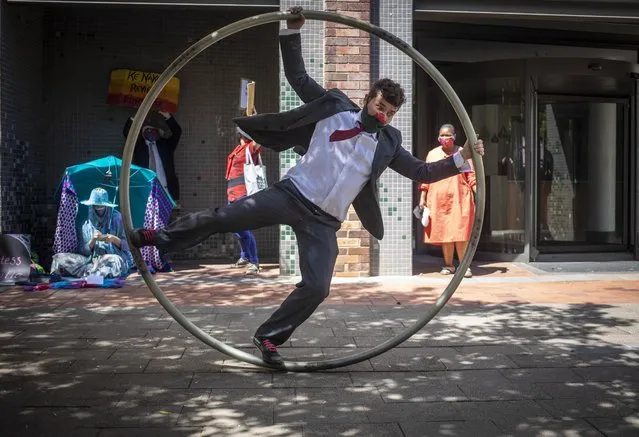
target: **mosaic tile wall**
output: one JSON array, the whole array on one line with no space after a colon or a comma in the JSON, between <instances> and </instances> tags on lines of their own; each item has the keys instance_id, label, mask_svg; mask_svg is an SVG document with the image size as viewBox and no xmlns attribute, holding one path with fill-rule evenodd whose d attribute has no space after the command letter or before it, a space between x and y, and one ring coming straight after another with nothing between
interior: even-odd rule
<instances>
[{"instance_id":1,"label":"mosaic tile wall","mask_svg":"<svg viewBox=\"0 0 639 437\"><path fill-rule=\"evenodd\" d=\"M0 82L1 96L0 131L1 135L0 174L0 208L1 212L0 232L28 234L31 236L31 249L41 255L52 235L47 234L47 210L41 201L45 191L45 181L41 176L45 170L44 145L42 139L42 121L43 115L40 111L42 99L42 8L13 5L0 2L0 28L2 32L0 39Z\"/></svg>"},{"instance_id":2,"label":"mosaic tile wall","mask_svg":"<svg viewBox=\"0 0 639 437\"><path fill-rule=\"evenodd\" d=\"M56 186L66 166L111 154L120 156L124 141L122 127L128 117L134 114L134 109L105 105L110 71L119 67L161 72L182 51L206 34L236 20L257 13L243 9L239 12L211 9L181 10L173 7L170 11L147 8L55 7L46 9L44 20L44 111L47 116L46 147L46 179L48 187ZM185 213L226 204L226 189L224 179L227 154L236 146L235 126L231 118L238 115L240 78L244 77L256 80L256 107L259 112L273 112L278 110L278 65L272 60L280 54L277 41L278 23L251 29L223 40L198 56L177 75L181 81L180 99L176 118L184 131L176 153L176 166L181 188L180 203ZM202 259L222 257L232 259L239 256L239 245L231 234L214 235L194 248L175 255L174 259ZM274 227L255 231L261 261L276 262L279 255L279 230ZM264 151L263 156L271 182L278 179L279 158L274 152ZM52 187L45 197L54 207Z\"/></svg>"},{"instance_id":3,"label":"mosaic tile wall","mask_svg":"<svg viewBox=\"0 0 639 437\"><path fill-rule=\"evenodd\" d=\"M302 30L302 48L307 72L319 83L323 83L324 69L324 39L325 29L323 21L313 21L307 20ZM293 230L288 226L280 226L280 274L285 275L299 275L298 256L296 239ZM292 109L302 104L302 103L288 83L284 75L281 57L278 52L280 63L280 110L284 111ZM282 11L294 6L301 6L305 9L316 10L324 10L324 1L310 0L295 1L283 0L280 4ZM294 151L290 150L280 154L280 175L282 176L296 163L299 156ZM286 22L282 21L281 27L286 28Z\"/></svg>"},{"instance_id":4,"label":"mosaic tile wall","mask_svg":"<svg viewBox=\"0 0 639 437\"><path fill-rule=\"evenodd\" d=\"M412 275L412 195L414 183L389 169L382 176L379 181L379 200L385 227L385 235L382 241L373 241L371 275ZM412 95L413 67L411 59L386 42L374 38L373 54L376 64L375 70L372 74L373 81L381 77L389 77L401 84L406 94L406 102L391 124L402 132L403 146L412 152ZM391 32L412 45L413 10L412 0L376 0L378 8L375 19L380 27Z\"/></svg>"}]
</instances>

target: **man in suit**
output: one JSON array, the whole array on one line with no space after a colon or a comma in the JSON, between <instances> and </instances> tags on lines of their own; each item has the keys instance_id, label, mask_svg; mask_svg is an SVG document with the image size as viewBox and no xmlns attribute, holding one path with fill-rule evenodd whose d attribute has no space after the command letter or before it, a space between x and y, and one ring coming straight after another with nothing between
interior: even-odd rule
<instances>
[{"instance_id":1,"label":"man in suit","mask_svg":"<svg viewBox=\"0 0 639 437\"><path fill-rule=\"evenodd\" d=\"M255 141L265 147L280 151L293 147L303 156L281 181L266 189L229 205L184 216L164 230L138 229L131 234L131 243L137 246L154 245L166 251L182 250L197 244L214 233L231 232L280 224L290 225L296 234L302 280L269 319L258 328L253 339L268 364L280 364L283 360L276 347L285 342L299 325L305 321L328 295L338 249L336 234L346 216L349 206L353 204L364 227L376 238L383 238L383 222L376 196L376 181L387 166L417 182L428 183L458 174L461 166L469 166L470 150L466 147L449 159L430 164L416 158L402 147L400 132L388 124L405 100L403 89L390 79L382 79L376 82L366 97L363 111L339 90L325 90L306 73L302 56L300 31L305 19L301 17L289 21L279 37L286 78L306 105L284 113L259 115L234 119L235 123ZM483 144L480 140L473 148L483 156Z\"/></svg>"},{"instance_id":2,"label":"man in suit","mask_svg":"<svg viewBox=\"0 0 639 437\"><path fill-rule=\"evenodd\" d=\"M169 112L159 111L158 113L164 118L166 123L170 130L170 135L158 127L148 122L145 123L137 140L133 156L132 163L141 167L153 170L157 175L158 179L164 188L169 192L176 203L179 203L180 192L179 191L179 183L174 164L174 154L180 139L182 131L180 126L173 116ZM133 121L130 117L125 124L123 132L126 139Z\"/></svg>"}]
</instances>

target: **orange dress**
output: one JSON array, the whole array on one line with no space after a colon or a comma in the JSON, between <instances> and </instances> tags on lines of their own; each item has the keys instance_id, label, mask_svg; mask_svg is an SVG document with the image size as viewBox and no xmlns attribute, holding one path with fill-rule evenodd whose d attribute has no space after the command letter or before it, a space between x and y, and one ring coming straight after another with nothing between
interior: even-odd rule
<instances>
[{"instance_id":1,"label":"orange dress","mask_svg":"<svg viewBox=\"0 0 639 437\"><path fill-rule=\"evenodd\" d=\"M437 244L461 241L469 241L475 214L475 206L473 198L473 190L476 185L475 171L463 173L429 184L420 184L420 191L427 191L426 204L430 211L430 221L424 232L424 243ZM430 151L426 158L426 162L435 162L446 158L451 155L445 153L443 148L439 146Z\"/></svg>"}]
</instances>

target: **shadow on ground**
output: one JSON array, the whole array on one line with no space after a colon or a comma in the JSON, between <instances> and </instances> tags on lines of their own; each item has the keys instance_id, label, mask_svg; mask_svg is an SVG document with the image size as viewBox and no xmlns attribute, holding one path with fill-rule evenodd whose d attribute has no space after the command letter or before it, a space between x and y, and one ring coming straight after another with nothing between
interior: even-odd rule
<instances>
[{"instance_id":1,"label":"shadow on ground","mask_svg":"<svg viewBox=\"0 0 639 437\"><path fill-rule=\"evenodd\" d=\"M292 374L258 369L233 360L203 345L172 320L142 288L132 293L85 291L52 292L27 306L5 305L0 314L0 413L5 435L12 436L287 436L602 436L639 435L638 387L639 381L639 305L536 305L517 302L487 305L457 297L456 304L447 307L428 325L398 347L382 355L345 368L313 374ZM427 305L401 306L390 296L381 302L368 285L354 285L338 290L281 349L288 359L304 360L340 357L377 345L409 328L432 307ZM213 290L200 285L171 296L196 325L217 338L253 354L249 337L281 300L282 285L252 289L250 307L237 295L243 284L220 284ZM416 292L434 293L425 286Z\"/></svg>"}]
</instances>

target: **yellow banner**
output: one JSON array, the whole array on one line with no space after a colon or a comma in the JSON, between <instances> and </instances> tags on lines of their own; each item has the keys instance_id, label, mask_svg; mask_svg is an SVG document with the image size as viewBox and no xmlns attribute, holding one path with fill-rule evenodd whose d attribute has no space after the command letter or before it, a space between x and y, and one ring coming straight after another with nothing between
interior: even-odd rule
<instances>
[{"instance_id":1,"label":"yellow banner","mask_svg":"<svg viewBox=\"0 0 639 437\"><path fill-rule=\"evenodd\" d=\"M160 73L145 72L125 69L118 69L111 72L109 87L108 91L107 104L122 106L139 107L142 101L148 92L159 77ZM174 76L164 88L154 103L153 109L173 113L177 112L177 108L179 96L180 80Z\"/></svg>"}]
</instances>

